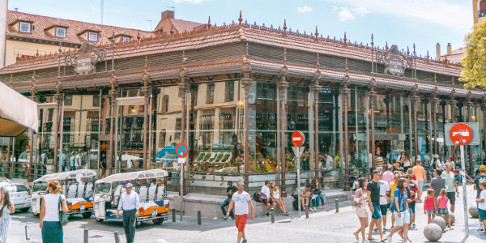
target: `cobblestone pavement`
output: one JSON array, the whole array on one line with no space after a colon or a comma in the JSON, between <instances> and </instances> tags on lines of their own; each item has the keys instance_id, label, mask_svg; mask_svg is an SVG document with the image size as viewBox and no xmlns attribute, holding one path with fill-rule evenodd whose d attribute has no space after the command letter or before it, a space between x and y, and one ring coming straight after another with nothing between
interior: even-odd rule
<instances>
[{"instance_id":1,"label":"cobblestone pavement","mask_svg":"<svg viewBox=\"0 0 486 243\"><path fill-rule=\"evenodd\" d=\"M297 212L293 211L289 217L283 217L278 213L275 224L271 224L269 217L262 217L248 222L246 234L249 242L347 242L356 242L352 234L358 227L359 223L353 209L348 202L340 205L340 213L335 213L333 205L329 204L327 208L310 214L310 218L306 219L304 214L301 218L297 218ZM236 229L233 221L228 221L208 219L203 219L201 227L197 225L197 219L193 217L184 217L183 222L179 222L179 215L176 222L164 222L160 227L148 222L137 227L135 242L154 242L158 239L164 239L170 242L209 242L213 243L236 242ZM123 232L123 226L119 223L97 223L94 218L84 219L80 216L72 217L68 225L64 227L65 242L83 242L84 229L89 229L89 242L98 242L107 243L114 242L114 231L120 232L121 242L125 242ZM28 213L17 213L13 217L9 232L9 242L41 242L40 229L38 225L39 219ZM469 218L470 232L470 238L464 239L464 215L462 195L462 190L461 195L456 201L456 221L454 230L444 233L440 242L486 242L486 235L479 235L476 231L479 223L477 219ZM417 230L410 231L410 239L414 242L427 242L423 234L427 219L423 212L423 203L417 203ZM474 193L472 186L468 186L468 192L469 204L473 204ZM29 226L31 241L26 241L24 233L25 225ZM402 242L399 236L395 234L393 242ZM388 218L388 226L392 222ZM374 238L380 238L375 233Z\"/></svg>"}]
</instances>

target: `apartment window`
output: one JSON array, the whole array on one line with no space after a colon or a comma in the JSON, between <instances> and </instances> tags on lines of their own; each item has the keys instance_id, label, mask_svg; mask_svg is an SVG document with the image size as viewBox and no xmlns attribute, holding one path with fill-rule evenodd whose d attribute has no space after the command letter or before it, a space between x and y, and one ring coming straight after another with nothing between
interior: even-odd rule
<instances>
[{"instance_id":1,"label":"apartment window","mask_svg":"<svg viewBox=\"0 0 486 243\"><path fill-rule=\"evenodd\" d=\"M214 102L214 98L215 84L208 84L207 89L207 97L206 104L213 104Z\"/></svg>"},{"instance_id":2,"label":"apartment window","mask_svg":"<svg viewBox=\"0 0 486 243\"><path fill-rule=\"evenodd\" d=\"M93 99L92 106L94 107L98 107L100 104L100 96L98 95L93 95Z\"/></svg>"},{"instance_id":3,"label":"apartment window","mask_svg":"<svg viewBox=\"0 0 486 243\"><path fill-rule=\"evenodd\" d=\"M162 106L162 112L168 112L169 110L169 97L170 96L166 95L163 97Z\"/></svg>"},{"instance_id":4,"label":"apartment window","mask_svg":"<svg viewBox=\"0 0 486 243\"><path fill-rule=\"evenodd\" d=\"M20 22L19 26L19 30L20 32L29 33L31 32L31 23L25 22Z\"/></svg>"},{"instance_id":5,"label":"apartment window","mask_svg":"<svg viewBox=\"0 0 486 243\"><path fill-rule=\"evenodd\" d=\"M127 42L131 40L131 37L129 36L122 36L121 39L122 42Z\"/></svg>"},{"instance_id":6,"label":"apartment window","mask_svg":"<svg viewBox=\"0 0 486 243\"><path fill-rule=\"evenodd\" d=\"M234 100L234 81L229 81L225 83L225 102L235 101Z\"/></svg>"},{"instance_id":7,"label":"apartment window","mask_svg":"<svg viewBox=\"0 0 486 243\"><path fill-rule=\"evenodd\" d=\"M98 33L94 32L88 32L88 40L91 41L95 42L98 41Z\"/></svg>"},{"instance_id":8,"label":"apartment window","mask_svg":"<svg viewBox=\"0 0 486 243\"><path fill-rule=\"evenodd\" d=\"M65 98L65 106L72 106L72 95L66 95Z\"/></svg>"},{"instance_id":9,"label":"apartment window","mask_svg":"<svg viewBox=\"0 0 486 243\"><path fill-rule=\"evenodd\" d=\"M56 27L55 35L58 37L64 37L62 38L66 37L66 28L60 27Z\"/></svg>"}]
</instances>

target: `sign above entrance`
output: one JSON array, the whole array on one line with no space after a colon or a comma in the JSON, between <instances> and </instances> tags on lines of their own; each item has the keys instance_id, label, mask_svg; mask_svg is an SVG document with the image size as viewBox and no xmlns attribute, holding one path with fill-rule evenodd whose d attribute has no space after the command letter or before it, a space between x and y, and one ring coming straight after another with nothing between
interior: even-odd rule
<instances>
[{"instance_id":1,"label":"sign above entrance","mask_svg":"<svg viewBox=\"0 0 486 243\"><path fill-rule=\"evenodd\" d=\"M411 68L412 60L410 56L406 56L401 53L396 45L393 45L385 52L377 50L376 53L376 60L384 64L385 66L384 73L389 74L395 76L403 77L405 73L406 68Z\"/></svg>"},{"instance_id":2,"label":"sign above entrance","mask_svg":"<svg viewBox=\"0 0 486 243\"><path fill-rule=\"evenodd\" d=\"M467 122L463 123L445 123L445 134L447 134L445 141L446 145L450 146L453 145L480 145L480 140L479 123L475 122Z\"/></svg>"},{"instance_id":3,"label":"sign above entrance","mask_svg":"<svg viewBox=\"0 0 486 243\"><path fill-rule=\"evenodd\" d=\"M97 72L96 71L96 63L97 63L106 59L106 55L107 51L106 49L96 49L91 45L87 43L83 43L77 51L73 54L66 54L65 59L66 65L73 66L75 74L83 75ZM106 62L105 67L106 69Z\"/></svg>"},{"instance_id":4,"label":"sign above entrance","mask_svg":"<svg viewBox=\"0 0 486 243\"><path fill-rule=\"evenodd\" d=\"M186 157L188 152L188 148L187 144L186 144L182 142L180 143L176 146L176 153L179 158L184 158Z\"/></svg>"},{"instance_id":5,"label":"sign above entrance","mask_svg":"<svg viewBox=\"0 0 486 243\"><path fill-rule=\"evenodd\" d=\"M303 145L305 141L305 136L302 132L298 131L294 131L291 137L291 141L292 143L295 147L299 147Z\"/></svg>"}]
</instances>

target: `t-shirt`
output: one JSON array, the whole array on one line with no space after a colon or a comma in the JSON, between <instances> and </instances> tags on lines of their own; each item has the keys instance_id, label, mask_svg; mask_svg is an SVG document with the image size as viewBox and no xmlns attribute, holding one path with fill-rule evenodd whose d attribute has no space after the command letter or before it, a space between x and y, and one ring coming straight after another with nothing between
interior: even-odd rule
<instances>
[{"instance_id":1,"label":"t-shirt","mask_svg":"<svg viewBox=\"0 0 486 243\"><path fill-rule=\"evenodd\" d=\"M270 188L265 185L261 188L261 193L265 195L267 197L265 198L269 198L271 197L270 194Z\"/></svg>"},{"instance_id":2,"label":"t-shirt","mask_svg":"<svg viewBox=\"0 0 486 243\"><path fill-rule=\"evenodd\" d=\"M387 171L383 173L383 180L389 183L390 183L394 180L394 176L393 172L389 171Z\"/></svg>"},{"instance_id":3,"label":"t-shirt","mask_svg":"<svg viewBox=\"0 0 486 243\"><path fill-rule=\"evenodd\" d=\"M448 200L447 196L439 196L437 199L438 204L438 208L440 209L447 208L447 204Z\"/></svg>"},{"instance_id":4,"label":"t-shirt","mask_svg":"<svg viewBox=\"0 0 486 243\"><path fill-rule=\"evenodd\" d=\"M232 199L234 202L234 207L235 209L234 214L237 215L242 215L249 214L249 208L248 201L252 200L251 199L250 195L246 192L244 191L241 193L238 192L233 194Z\"/></svg>"},{"instance_id":5,"label":"t-shirt","mask_svg":"<svg viewBox=\"0 0 486 243\"><path fill-rule=\"evenodd\" d=\"M408 195L410 199L415 200L416 198L416 192L418 189L418 188L417 184L411 183L408 186Z\"/></svg>"},{"instance_id":6,"label":"t-shirt","mask_svg":"<svg viewBox=\"0 0 486 243\"><path fill-rule=\"evenodd\" d=\"M425 175L425 171L423 167L421 166L415 166L414 168L413 166L413 171L418 181L424 181Z\"/></svg>"},{"instance_id":7,"label":"t-shirt","mask_svg":"<svg viewBox=\"0 0 486 243\"><path fill-rule=\"evenodd\" d=\"M393 200L395 191L397 189L397 185L394 181L390 183L390 196L391 200Z\"/></svg>"},{"instance_id":8,"label":"t-shirt","mask_svg":"<svg viewBox=\"0 0 486 243\"><path fill-rule=\"evenodd\" d=\"M228 196L228 198L232 198L232 195L236 192L238 191L236 187L234 186L230 187L228 187L226 191ZM229 192L231 193L228 193Z\"/></svg>"},{"instance_id":9,"label":"t-shirt","mask_svg":"<svg viewBox=\"0 0 486 243\"><path fill-rule=\"evenodd\" d=\"M378 182L380 186L380 205L385 205L389 202L387 202L386 194L390 191L390 187L388 183L389 182L387 182L383 180L379 180Z\"/></svg>"},{"instance_id":10,"label":"t-shirt","mask_svg":"<svg viewBox=\"0 0 486 243\"><path fill-rule=\"evenodd\" d=\"M483 190L480 194L479 198L485 200L482 202L478 203L478 208L484 210L486 210L486 190Z\"/></svg>"},{"instance_id":11,"label":"t-shirt","mask_svg":"<svg viewBox=\"0 0 486 243\"><path fill-rule=\"evenodd\" d=\"M445 180L441 177L436 177L432 179L430 185L434 190L435 196L440 195L440 193L441 189L445 188Z\"/></svg>"},{"instance_id":12,"label":"t-shirt","mask_svg":"<svg viewBox=\"0 0 486 243\"><path fill-rule=\"evenodd\" d=\"M426 196L424 203L424 210L435 210L435 202L436 198L434 197L432 197Z\"/></svg>"},{"instance_id":13,"label":"t-shirt","mask_svg":"<svg viewBox=\"0 0 486 243\"><path fill-rule=\"evenodd\" d=\"M474 184L476 185L477 193L477 197L478 199L482 190L479 186L479 184L481 181L485 181L486 179L486 175L481 175L477 176L474 180Z\"/></svg>"},{"instance_id":14,"label":"t-shirt","mask_svg":"<svg viewBox=\"0 0 486 243\"><path fill-rule=\"evenodd\" d=\"M394 211L397 211L396 207L395 198L398 198L399 209L401 213L402 212L406 211L407 199L407 194L406 192L402 193L401 194L400 189L397 188L394 193L394 198L392 202L392 207Z\"/></svg>"},{"instance_id":15,"label":"t-shirt","mask_svg":"<svg viewBox=\"0 0 486 243\"><path fill-rule=\"evenodd\" d=\"M442 178L445 179L445 188L447 192L455 192L454 181L455 183L455 176L453 172L451 170L449 173L446 171L444 171L441 175Z\"/></svg>"},{"instance_id":16,"label":"t-shirt","mask_svg":"<svg viewBox=\"0 0 486 243\"><path fill-rule=\"evenodd\" d=\"M379 206L380 204L380 184L379 186L378 182L372 181L368 183L367 189L370 193L371 192L370 198L373 205L374 206Z\"/></svg>"}]
</instances>

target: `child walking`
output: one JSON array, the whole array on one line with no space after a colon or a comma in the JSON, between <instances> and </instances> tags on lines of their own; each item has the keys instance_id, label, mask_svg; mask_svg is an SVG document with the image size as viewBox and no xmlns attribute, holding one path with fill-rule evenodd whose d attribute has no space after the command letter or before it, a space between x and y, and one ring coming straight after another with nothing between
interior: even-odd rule
<instances>
[{"instance_id":1,"label":"child walking","mask_svg":"<svg viewBox=\"0 0 486 243\"><path fill-rule=\"evenodd\" d=\"M485 224L486 226L486 181L481 181L479 185L480 189L482 190L479 196L480 197L475 200L478 202L478 208L480 221L482 221L484 227ZM479 232L485 233L484 228L483 230Z\"/></svg>"},{"instance_id":2,"label":"child walking","mask_svg":"<svg viewBox=\"0 0 486 243\"><path fill-rule=\"evenodd\" d=\"M428 218L428 225L430 222L431 218L434 218L438 210L437 211L436 199L434 195L435 194L433 189L428 189L427 192L427 196L425 197L424 204L424 214L427 214Z\"/></svg>"},{"instance_id":3,"label":"child walking","mask_svg":"<svg viewBox=\"0 0 486 243\"><path fill-rule=\"evenodd\" d=\"M437 199L438 207L438 214L441 215L445 215L446 217L446 221L449 226L450 231L451 230L453 229L450 221L448 208L447 207L447 203L449 199L448 199L446 190L441 188L440 195Z\"/></svg>"}]
</instances>

